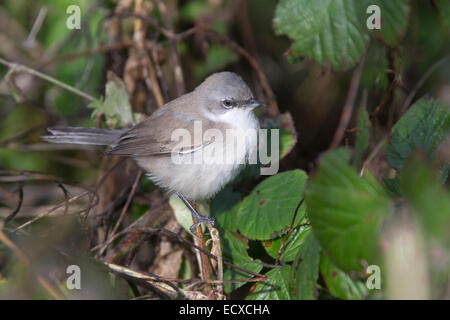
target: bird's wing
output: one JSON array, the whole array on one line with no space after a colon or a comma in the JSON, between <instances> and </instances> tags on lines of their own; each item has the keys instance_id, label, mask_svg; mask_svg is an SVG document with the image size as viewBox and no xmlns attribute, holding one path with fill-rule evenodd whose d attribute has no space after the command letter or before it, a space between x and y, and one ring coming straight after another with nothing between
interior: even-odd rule
<instances>
[{"instance_id":1,"label":"bird's wing","mask_svg":"<svg viewBox=\"0 0 450 320\"><path fill-rule=\"evenodd\" d=\"M158 155L169 155L173 153L184 154L194 152L214 142L214 139L203 141L202 137L196 137L194 134L194 125L195 121L202 121L203 128L211 126L208 120L198 118L170 110L166 110L162 109L158 110L151 116L135 126L125 133L121 135L114 147L107 154L135 157ZM190 137L185 137L181 138L175 135L172 141L172 130L168 130L168 125L175 129L184 129L190 133Z\"/></svg>"}]
</instances>

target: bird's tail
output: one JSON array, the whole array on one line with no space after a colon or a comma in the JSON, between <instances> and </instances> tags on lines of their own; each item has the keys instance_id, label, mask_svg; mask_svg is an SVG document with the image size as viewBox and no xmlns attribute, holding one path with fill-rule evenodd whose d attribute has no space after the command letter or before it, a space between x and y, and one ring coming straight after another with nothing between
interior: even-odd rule
<instances>
[{"instance_id":1,"label":"bird's tail","mask_svg":"<svg viewBox=\"0 0 450 320\"><path fill-rule=\"evenodd\" d=\"M53 135L44 136L40 137L44 140L48 142L57 143L80 144L85 145L103 145L114 146L121 134L127 131L127 129L121 130L113 130L93 128L67 127L59 126L47 128L47 130Z\"/></svg>"}]
</instances>

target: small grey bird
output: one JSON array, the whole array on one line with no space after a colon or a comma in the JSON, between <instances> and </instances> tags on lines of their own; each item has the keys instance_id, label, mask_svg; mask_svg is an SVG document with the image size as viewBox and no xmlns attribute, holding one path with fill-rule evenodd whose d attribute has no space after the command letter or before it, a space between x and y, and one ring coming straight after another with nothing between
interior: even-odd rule
<instances>
[{"instance_id":1,"label":"small grey bird","mask_svg":"<svg viewBox=\"0 0 450 320\"><path fill-rule=\"evenodd\" d=\"M52 127L47 129L52 135L42 137L46 142L112 146L106 154L132 157L157 185L170 192L177 194L197 219L191 228L192 232L199 223L214 223L213 219L199 215L188 202L211 198L226 184L236 176L251 153L256 152L259 123L253 112L254 108L262 104L254 98L251 91L241 77L231 72L220 72L210 76L191 92L177 98L164 105L150 116L130 129L116 130L70 127ZM230 130L237 136L246 136L236 145L230 144L223 139ZM232 161L220 161L223 154L234 154ZM185 135L177 141L174 134L177 130ZM205 135L197 133L199 123ZM216 134L206 138L206 132L215 132Z\"/></svg>"}]
</instances>

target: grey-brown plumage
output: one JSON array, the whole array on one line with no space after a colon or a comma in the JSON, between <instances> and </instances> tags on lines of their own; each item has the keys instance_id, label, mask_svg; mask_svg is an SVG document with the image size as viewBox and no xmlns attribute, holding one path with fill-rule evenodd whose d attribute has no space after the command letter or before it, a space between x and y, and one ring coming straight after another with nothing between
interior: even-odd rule
<instances>
[{"instance_id":1,"label":"grey-brown plumage","mask_svg":"<svg viewBox=\"0 0 450 320\"><path fill-rule=\"evenodd\" d=\"M47 141L57 143L67 143L111 146L110 155L133 157L157 184L168 190L182 195L190 200L208 199L216 193L238 173L242 160L255 150L257 143L256 138L246 142L242 153L237 155L237 163L209 164L176 164L170 157L174 154L179 154L196 157L200 152L209 157L214 147L219 150L226 148L225 143L194 135L194 124L201 121L203 132L214 127L224 133L228 129L237 130L239 134L247 130L254 132L258 130L259 126L258 122L252 111L259 103L255 100L251 91L239 75L229 72L222 72L211 75L193 91L182 96L168 103L159 109L146 119L130 129L118 130L113 130L65 127L53 127L48 129L52 135L42 137ZM185 129L192 134L193 140L186 142L172 141L172 133L179 128Z\"/></svg>"}]
</instances>

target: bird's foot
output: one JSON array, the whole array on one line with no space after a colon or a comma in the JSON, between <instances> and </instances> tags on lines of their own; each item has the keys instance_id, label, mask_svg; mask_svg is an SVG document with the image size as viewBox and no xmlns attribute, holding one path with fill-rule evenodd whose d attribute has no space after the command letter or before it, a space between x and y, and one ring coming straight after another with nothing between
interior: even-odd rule
<instances>
[{"instance_id":1,"label":"bird's foot","mask_svg":"<svg viewBox=\"0 0 450 320\"><path fill-rule=\"evenodd\" d=\"M196 228L203 223L208 223L214 226L215 222L214 218L207 216L202 216L197 213L198 214L194 214L195 218L196 218L193 224L190 228L191 233L195 235L195 236L199 236L197 233Z\"/></svg>"},{"instance_id":2,"label":"bird's foot","mask_svg":"<svg viewBox=\"0 0 450 320\"><path fill-rule=\"evenodd\" d=\"M193 219L193 224L190 228L191 233L196 236L200 236L199 235L196 230L197 226L201 225L203 223L210 223L213 227L215 223L215 222L214 218L207 216L203 216L198 213L191 204L182 194L178 193L178 197L183 201L186 206L191 212Z\"/></svg>"}]
</instances>

